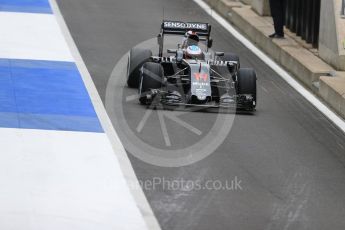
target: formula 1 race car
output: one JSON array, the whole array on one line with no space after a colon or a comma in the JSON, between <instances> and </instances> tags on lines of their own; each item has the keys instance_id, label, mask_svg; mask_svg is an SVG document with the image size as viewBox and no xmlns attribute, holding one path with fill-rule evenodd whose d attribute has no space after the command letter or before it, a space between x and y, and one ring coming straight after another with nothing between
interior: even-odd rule
<instances>
[{"instance_id":1,"label":"formula 1 race car","mask_svg":"<svg viewBox=\"0 0 345 230\"><path fill-rule=\"evenodd\" d=\"M197 107L210 108L232 108L250 111L254 111L257 103L256 98L256 74L254 70L249 68L240 68L240 64L239 57L233 53L215 52L208 51L212 46L213 41L210 36L211 26L207 23L182 22L174 21L162 21L161 30L157 38L158 39L159 51L158 56L153 56L151 50L138 48L131 49L128 61L127 72L127 83L130 88L139 88L139 100L141 104L148 105L153 107L158 105L167 106ZM182 44L178 44L176 49L167 49L167 54L163 55L164 35L183 35ZM203 41L204 49L200 48Z\"/></svg>"}]
</instances>

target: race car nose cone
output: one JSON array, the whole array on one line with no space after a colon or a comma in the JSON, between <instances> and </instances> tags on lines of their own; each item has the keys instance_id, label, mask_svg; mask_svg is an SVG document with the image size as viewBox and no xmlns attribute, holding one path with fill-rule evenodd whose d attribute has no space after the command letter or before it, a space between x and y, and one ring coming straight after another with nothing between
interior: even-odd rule
<instances>
[{"instance_id":1,"label":"race car nose cone","mask_svg":"<svg viewBox=\"0 0 345 230\"><path fill-rule=\"evenodd\" d=\"M197 98L198 100L202 101L206 99L206 96L204 95L198 95Z\"/></svg>"}]
</instances>

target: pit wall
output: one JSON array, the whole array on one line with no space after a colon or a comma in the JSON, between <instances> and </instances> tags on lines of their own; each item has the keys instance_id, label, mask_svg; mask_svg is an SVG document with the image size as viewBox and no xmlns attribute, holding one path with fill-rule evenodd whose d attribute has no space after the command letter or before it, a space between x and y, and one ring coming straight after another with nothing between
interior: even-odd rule
<instances>
[{"instance_id":1,"label":"pit wall","mask_svg":"<svg viewBox=\"0 0 345 230\"><path fill-rule=\"evenodd\" d=\"M345 62L344 58L345 50L344 46L345 38L345 20L340 17L341 0L322 1L321 9L319 50L313 49L311 45L307 44L294 34L286 30L286 39L271 39L267 37L274 31L272 19L269 12L269 0L243 0L242 2L233 0L204 0L212 9L216 11L233 25L274 60L295 76L295 78L332 108L337 113L345 119Z\"/></svg>"}]
</instances>

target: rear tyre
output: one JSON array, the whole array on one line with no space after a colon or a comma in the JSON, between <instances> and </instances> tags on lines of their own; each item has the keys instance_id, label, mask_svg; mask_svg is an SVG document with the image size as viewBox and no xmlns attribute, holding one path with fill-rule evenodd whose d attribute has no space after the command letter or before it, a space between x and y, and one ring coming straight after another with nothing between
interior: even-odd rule
<instances>
[{"instance_id":1,"label":"rear tyre","mask_svg":"<svg viewBox=\"0 0 345 230\"><path fill-rule=\"evenodd\" d=\"M152 55L152 54L151 50L138 48L132 48L130 52L128 60L127 73L127 83L128 87L133 88L137 88L139 87L140 79L140 69L143 64L148 61Z\"/></svg>"},{"instance_id":2,"label":"rear tyre","mask_svg":"<svg viewBox=\"0 0 345 230\"><path fill-rule=\"evenodd\" d=\"M257 90L256 81L257 79L256 74L254 70L250 68L242 68L244 69L240 69L237 74L237 93L240 94L247 94L252 95L253 98L255 102L254 107L255 109L257 102Z\"/></svg>"},{"instance_id":3,"label":"rear tyre","mask_svg":"<svg viewBox=\"0 0 345 230\"><path fill-rule=\"evenodd\" d=\"M162 88L163 72L163 68L161 64L149 62L148 62L144 64L143 65L141 71L140 70L141 79L139 87L139 96L140 94L139 100L141 104L146 105L150 105L153 100L153 98L149 99L148 101L147 95L150 93L151 89L158 89Z\"/></svg>"}]
</instances>

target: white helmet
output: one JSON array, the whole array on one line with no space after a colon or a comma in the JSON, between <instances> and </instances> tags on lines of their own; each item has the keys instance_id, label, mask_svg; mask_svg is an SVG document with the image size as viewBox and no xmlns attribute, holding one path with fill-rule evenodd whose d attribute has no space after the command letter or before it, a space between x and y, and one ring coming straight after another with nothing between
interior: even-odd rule
<instances>
[{"instance_id":1,"label":"white helmet","mask_svg":"<svg viewBox=\"0 0 345 230\"><path fill-rule=\"evenodd\" d=\"M201 49L198 46L194 45L190 45L192 46L188 46L186 50L186 56L189 58L201 58L203 53Z\"/></svg>"}]
</instances>

